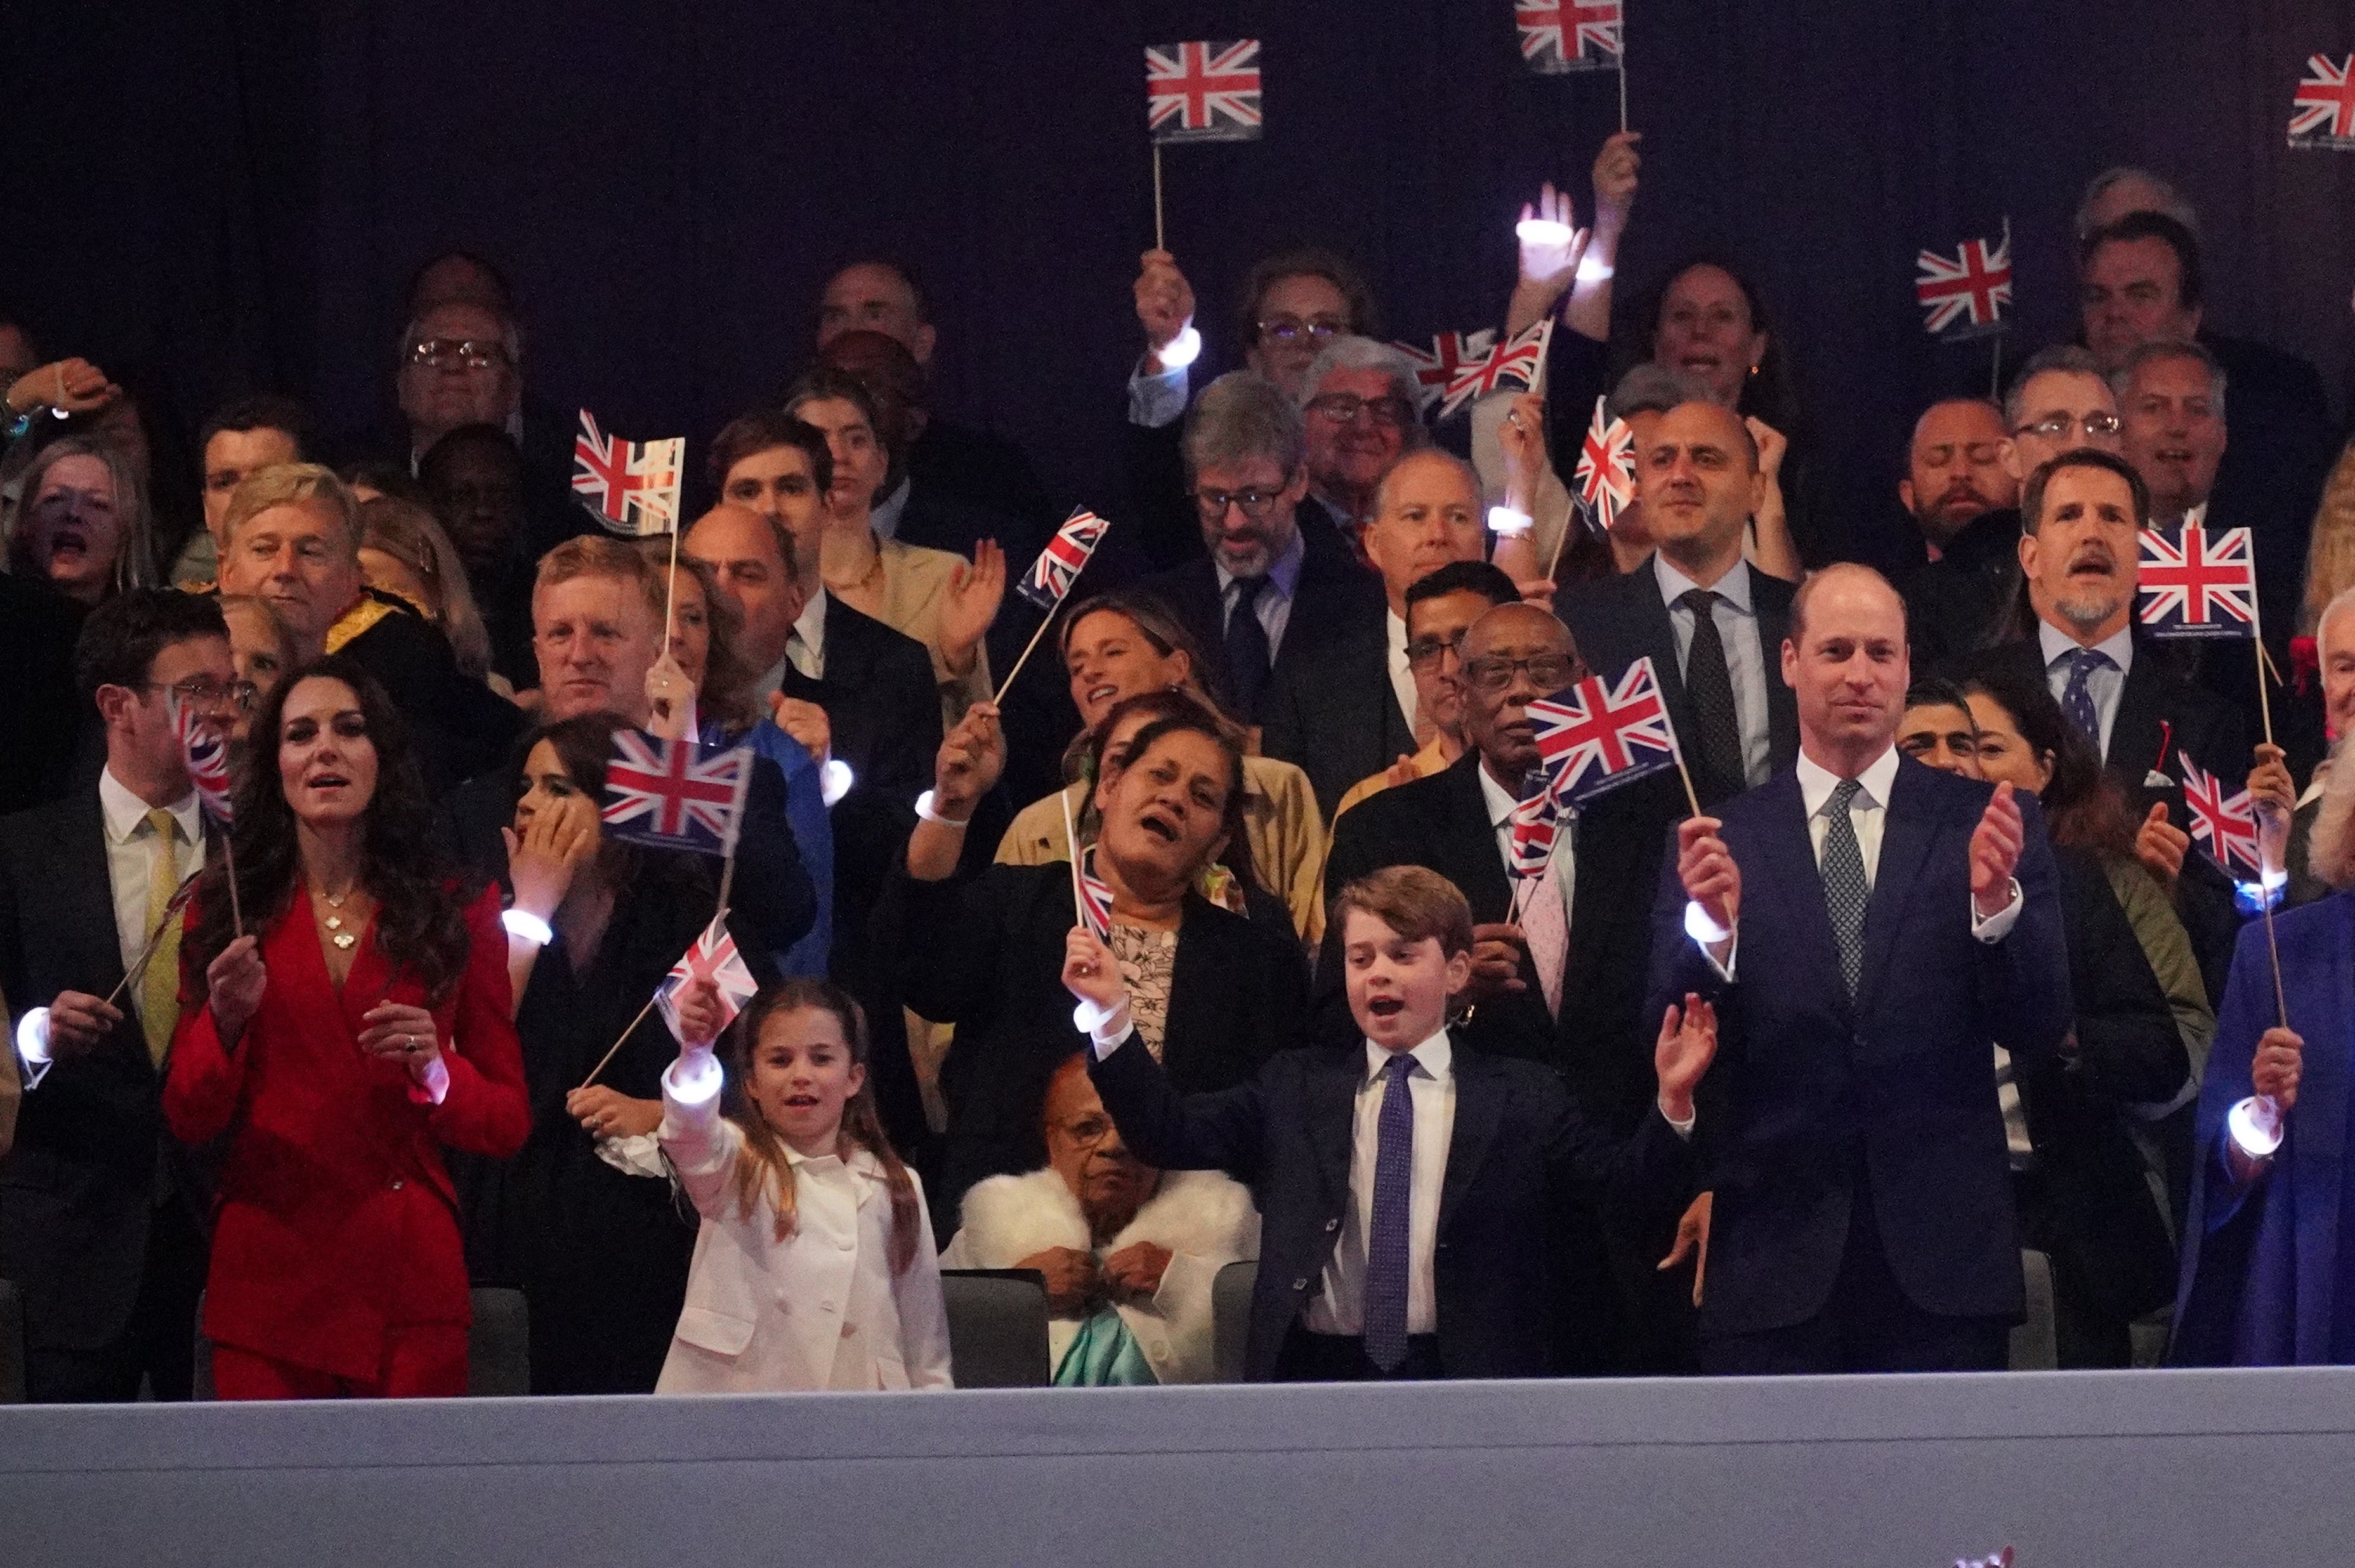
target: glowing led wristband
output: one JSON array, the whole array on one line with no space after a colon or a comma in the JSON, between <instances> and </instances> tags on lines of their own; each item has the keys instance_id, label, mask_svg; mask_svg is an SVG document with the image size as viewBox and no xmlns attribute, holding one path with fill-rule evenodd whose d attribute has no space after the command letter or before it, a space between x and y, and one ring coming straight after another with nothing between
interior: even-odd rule
<instances>
[{"instance_id":1,"label":"glowing led wristband","mask_svg":"<svg viewBox=\"0 0 2355 1568\"><path fill-rule=\"evenodd\" d=\"M819 770L822 805L830 808L840 801L850 790L855 781L853 772L849 765L838 759L829 758Z\"/></svg>"},{"instance_id":2,"label":"glowing led wristband","mask_svg":"<svg viewBox=\"0 0 2355 1568\"><path fill-rule=\"evenodd\" d=\"M1614 277L1615 270L1613 265L1591 255L1582 261L1576 275L1579 282L1597 282L1608 280Z\"/></svg>"},{"instance_id":3,"label":"glowing led wristband","mask_svg":"<svg viewBox=\"0 0 2355 1568\"><path fill-rule=\"evenodd\" d=\"M1085 998L1078 1000L1072 1015L1074 1027L1100 1044L1108 1045L1125 1035L1130 1026L1128 1003L1125 997L1111 1008L1104 1008ZM1116 1029L1110 1027L1115 1024L1119 1026Z\"/></svg>"},{"instance_id":4,"label":"glowing led wristband","mask_svg":"<svg viewBox=\"0 0 2355 1568\"><path fill-rule=\"evenodd\" d=\"M548 922L522 908L515 907L503 912L500 918L502 925L509 934L538 946L546 946L553 940L554 932Z\"/></svg>"},{"instance_id":5,"label":"glowing led wristband","mask_svg":"<svg viewBox=\"0 0 2355 1568\"><path fill-rule=\"evenodd\" d=\"M668 1097L683 1105L694 1106L706 1104L720 1093L725 1072L709 1047L697 1047L684 1052L666 1072L664 1082Z\"/></svg>"},{"instance_id":6,"label":"glowing led wristband","mask_svg":"<svg viewBox=\"0 0 2355 1568\"><path fill-rule=\"evenodd\" d=\"M1705 948L1721 944L1731 939L1734 933L1732 929L1719 925L1698 901L1688 901L1684 918L1684 928L1688 935Z\"/></svg>"},{"instance_id":7,"label":"glowing led wristband","mask_svg":"<svg viewBox=\"0 0 2355 1568\"><path fill-rule=\"evenodd\" d=\"M2254 1096L2239 1102L2228 1112L2227 1129L2235 1145L2253 1160L2269 1159L2278 1150L2283 1140L2283 1126L2278 1110L2269 1100Z\"/></svg>"},{"instance_id":8,"label":"glowing led wristband","mask_svg":"<svg viewBox=\"0 0 2355 1568\"><path fill-rule=\"evenodd\" d=\"M953 828L963 829L972 821L970 816L961 819L950 817L941 814L934 807L934 791L927 790L918 796L915 805L917 815L924 820Z\"/></svg>"},{"instance_id":9,"label":"glowing led wristband","mask_svg":"<svg viewBox=\"0 0 2355 1568\"><path fill-rule=\"evenodd\" d=\"M1535 524L1530 515L1509 507L1500 505L1489 507L1487 517L1488 528L1501 538L1508 539L1520 537L1529 532Z\"/></svg>"},{"instance_id":10,"label":"glowing led wristband","mask_svg":"<svg viewBox=\"0 0 2355 1568\"><path fill-rule=\"evenodd\" d=\"M1199 356L1203 344L1200 333L1189 324L1167 345L1157 351L1156 356L1166 371L1184 368L1191 365Z\"/></svg>"},{"instance_id":11,"label":"glowing led wristband","mask_svg":"<svg viewBox=\"0 0 2355 1568\"><path fill-rule=\"evenodd\" d=\"M1549 219L1531 218L1518 221L1515 229L1517 239L1523 244L1567 247L1572 240L1573 231L1570 225Z\"/></svg>"},{"instance_id":12,"label":"glowing led wristband","mask_svg":"<svg viewBox=\"0 0 2355 1568\"><path fill-rule=\"evenodd\" d=\"M49 1008L43 1007L31 1009L20 1019L16 1036L18 1055L27 1066L44 1066L50 1061L49 1044Z\"/></svg>"}]
</instances>

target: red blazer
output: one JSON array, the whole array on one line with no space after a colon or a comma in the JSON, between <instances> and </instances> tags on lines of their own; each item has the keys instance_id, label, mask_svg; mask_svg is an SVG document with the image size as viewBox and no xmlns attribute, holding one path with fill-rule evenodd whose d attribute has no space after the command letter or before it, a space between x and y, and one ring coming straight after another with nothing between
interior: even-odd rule
<instances>
[{"instance_id":1,"label":"red blazer","mask_svg":"<svg viewBox=\"0 0 2355 1568\"><path fill-rule=\"evenodd\" d=\"M269 984L235 1051L225 1050L209 1007L186 1006L175 1036L163 1101L167 1124L180 1140L200 1146L228 1134L203 1326L211 1339L329 1374L357 1379L378 1376L390 1328L470 1319L468 1283L453 1187L439 1153L442 1145L501 1158L518 1151L531 1128L517 1037L509 1018L510 992L496 887L465 911L470 942L466 966L450 998L433 1012L450 1085L435 1106L401 1066L368 1056L356 1044L365 1013L385 1000L424 1006L425 991L413 975L391 973L369 925L340 995L333 987L306 901L300 900L261 936Z\"/></svg>"}]
</instances>

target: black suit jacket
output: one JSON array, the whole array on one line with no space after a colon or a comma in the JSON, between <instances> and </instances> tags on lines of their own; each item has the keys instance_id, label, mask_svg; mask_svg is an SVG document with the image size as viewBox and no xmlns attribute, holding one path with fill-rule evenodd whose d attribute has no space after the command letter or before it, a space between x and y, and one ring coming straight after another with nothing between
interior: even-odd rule
<instances>
[{"instance_id":1,"label":"black suit jacket","mask_svg":"<svg viewBox=\"0 0 2355 1568\"><path fill-rule=\"evenodd\" d=\"M1909 638L1915 670L1924 672L1945 661L1965 657L1987 645L2016 590L2019 572L2018 543L2022 525L2016 507L1988 512L1966 524L1937 561L1920 561L1902 576L1901 588L1906 607Z\"/></svg>"},{"instance_id":2,"label":"black suit jacket","mask_svg":"<svg viewBox=\"0 0 2355 1568\"><path fill-rule=\"evenodd\" d=\"M1380 578L1358 564L1329 516L1313 498L1304 498L1295 513L1305 552L1290 613L1261 702L1267 704L1273 688L1295 667L1370 623L1377 636L1381 635L1384 602ZM1215 565L1206 554L1179 566L1150 575L1139 586L1161 600L1195 637L1208 662L1204 673L1224 699L1225 610Z\"/></svg>"},{"instance_id":3,"label":"black suit jacket","mask_svg":"<svg viewBox=\"0 0 2355 1568\"><path fill-rule=\"evenodd\" d=\"M27 1340L37 1349L76 1350L101 1348L126 1330L139 1295L151 1215L159 1194L159 1168L201 1231L209 1231L209 1197L198 1163L167 1137L159 1108L164 1076L153 1063L134 1005L125 998L123 1021L90 1055L56 1061L39 1085L23 1095L14 1148L0 1163L0 1273L25 1293ZM0 979L9 1008L10 1042L16 1019L69 989L105 997L123 977L96 779L91 777L62 800L0 821Z\"/></svg>"},{"instance_id":4,"label":"black suit jacket","mask_svg":"<svg viewBox=\"0 0 2355 1568\"><path fill-rule=\"evenodd\" d=\"M453 651L442 632L397 598L370 590L368 596L389 611L341 649L375 677L419 738L426 761L429 787L439 793L498 763L525 727L521 709L458 670Z\"/></svg>"},{"instance_id":5,"label":"black suit jacket","mask_svg":"<svg viewBox=\"0 0 2355 1568\"><path fill-rule=\"evenodd\" d=\"M1561 603L1561 615L1572 631L1582 658L1599 675L1615 682L1638 657L1651 656L1678 737L1695 735L1698 727L1683 679L1675 626L1649 558L1633 571L1582 584ZM1780 675L1780 648L1787 634L1794 587L1753 567L1749 571L1753 604L1757 618L1766 701L1770 768L1777 770L1788 765L1798 751L1796 697ZM1725 793L1703 791L1703 808L1714 806Z\"/></svg>"},{"instance_id":6,"label":"black suit jacket","mask_svg":"<svg viewBox=\"0 0 2355 1568\"><path fill-rule=\"evenodd\" d=\"M1683 931L1686 899L1672 861L1663 866L1655 908L1651 1018L1690 991L1715 1000L1721 1041L1706 1116L1724 1104L1708 1177L1715 1195L1702 1335L1721 1338L1799 1325L1824 1310L1839 1273L1855 1200L1870 1200L1889 1267L1911 1300L1925 1312L1961 1317L2018 1317L2025 1300L1990 1042L2006 1047L2023 1074L2040 1071L2058 1053L2072 1017L2066 953L2053 859L2034 802L2022 801L2027 839L2016 873L2025 905L2003 940L1982 944L1971 933L1968 846L1992 792L1989 785L1901 760L1894 778L1865 923L1859 997L1848 997L1796 773L1787 770L1722 807L1723 837L1742 876L1735 980L1729 985Z\"/></svg>"},{"instance_id":7,"label":"black suit jacket","mask_svg":"<svg viewBox=\"0 0 2355 1568\"><path fill-rule=\"evenodd\" d=\"M1647 907L1630 891L1652 886L1664 837L1621 794L1604 796L1582 814L1561 842L1577 859L1559 1020L1548 1015L1533 965L1525 953L1519 969L1525 989L1480 1002L1455 1037L1482 1053L1535 1061L1563 1075L1591 1111L1618 1129L1633 1127L1655 1098L1650 1035L1639 1027L1651 937ZM1326 872L1328 893L1388 865L1418 865L1441 873L1465 895L1477 923L1504 922L1514 898L1478 777L1479 753L1469 753L1441 773L1378 793L1356 805L1336 824ZM1318 1043L1339 1044L1360 1038L1345 997L1340 925L1329 923L1316 970L1315 1018Z\"/></svg>"},{"instance_id":8,"label":"black suit jacket","mask_svg":"<svg viewBox=\"0 0 2355 1568\"><path fill-rule=\"evenodd\" d=\"M2188 753L2200 766L2236 789L2251 767L2252 756L2243 716L2208 691L2183 677L2174 655L2163 645L2137 635L2134 656L2122 686L2105 763L2132 797L2148 805L2162 798L2170 801L2170 818L2179 827L2185 825L2179 784L2163 788L2145 783L2154 772L2179 780L2180 757ZM2033 638L2001 645L1984 656L2009 664L2018 675L2049 684L2041 642Z\"/></svg>"},{"instance_id":9,"label":"black suit jacket","mask_svg":"<svg viewBox=\"0 0 2355 1568\"><path fill-rule=\"evenodd\" d=\"M944 520L957 513L999 518L1016 525L1018 531L975 535L996 538L1013 560L1041 547L1060 521L1030 460L1019 445L999 434L933 415L907 453L906 466L911 484L911 507L919 496L925 499L914 533L904 523L898 536L910 541L971 555L972 539L958 544L917 535L927 530L930 517Z\"/></svg>"},{"instance_id":10,"label":"black suit jacket","mask_svg":"<svg viewBox=\"0 0 2355 1568\"><path fill-rule=\"evenodd\" d=\"M950 1115L942 1202L949 1213L966 1188L986 1176L1037 1169L1044 1159L1038 1122L1048 1078L1087 1040L1073 1027L1071 997L1060 981L1066 940L1075 921L1069 866L991 865L976 875L922 883L906 875L903 857L875 914L874 937L879 949L917 956L896 966L903 999L922 1017L959 1026L940 1076ZM1262 925L1189 894L1184 902L1165 1035L1164 1061L1182 1089L1216 1090L1242 1082L1280 1048L1297 1042L1304 1021L1307 974L1292 930Z\"/></svg>"},{"instance_id":11,"label":"black suit jacket","mask_svg":"<svg viewBox=\"0 0 2355 1568\"><path fill-rule=\"evenodd\" d=\"M1341 798L1353 785L1419 749L1390 680L1386 610L1382 616L1358 619L1316 650L1289 663L1281 659L1261 702L1263 754L1297 764L1310 777L1322 816L1330 820Z\"/></svg>"},{"instance_id":12,"label":"black suit jacket","mask_svg":"<svg viewBox=\"0 0 2355 1568\"><path fill-rule=\"evenodd\" d=\"M1441 1369L1450 1378L1538 1376L1552 1369L1550 1329L1562 1284L1552 1244L1560 1179L1566 1178L1607 1187L1614 1222L1634 1227L1680 1203L1690 1176L1688 1149L1657 1113L1629 1139L1618 1139L1586 1117L1553 1074L1527 1062L1487 1056L1456 1042L1452 1058L1456 1104L1440 1200L1433 1268ZM1250 1187L1262 1216L1261 1251L1245 1354L1248 1377L1271 1380L1287 1333L1318 1287L1353 1201L1354 1096L1368 1070L1364 1043L1284 1051L1249 1082L1220 1093L1183 1094L1132 1037L1103 1059L1090 1054L1090 1072L1126 1145L1147 1163L1165 1168L1221 1168Z\"/></svg>"}]
</instances>

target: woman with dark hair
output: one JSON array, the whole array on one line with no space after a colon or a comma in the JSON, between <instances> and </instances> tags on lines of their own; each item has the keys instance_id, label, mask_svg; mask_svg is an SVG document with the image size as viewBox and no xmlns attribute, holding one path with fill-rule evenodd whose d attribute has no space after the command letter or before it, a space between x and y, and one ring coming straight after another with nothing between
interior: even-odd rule
<instances>
[{"instance_id":1,"label":"woman with dark hair","mask_svg":"<svg viewBox=\"0 0 2355 1568\"><path fill-rule=\"evenodd\" d=\"M1114 593L1085 600L1066 615L1059 635L1071 698L1084 726L1065 753L1062 776L1071 781L1062 791L1033 802L1014 816L995 854L1000 864L1041 865L1069 860L1062 811L1068 804L1084 843L1092 841L1097 826L1092 798L1109 718L1134 699L1153 693L1175 693L1220 721L1235 750L1243 751L1243 731L1227 721L1200 678L1216 665L1205 660L1182 624L1153 598ZM1327 838L1307 776L1295 764L1245 753L1242 757L1242 834L1236 842L1247 849L1250 870L1245 870L1233 846L1214 867L1203 892L1241 913L1243 895L1256 887L1281 901L1304 944L1320 942L1324 925L1320 882ZM1220 889L1232 889L1233 898L1221 898ZM1217 877L1220 869L1241 875Z\"/></svg>"},{"instance_id":2,"label":"woman with dark hair","mask_svg":"<svg viewBox=\"0 0 2355 1568\"><path fill-rule=\"evenodd\" d=\"M593 712L538 728L522 743L521 793L506 838L513 910L548 928L549 943L512 942L508 965L532 1120L530 1137L515 1161L482 1173L473 1219L476 1272L521 1285L529 1299L533 1393L652 1392L684 1299L696 1221L677 1205L654 1139L662 1116L660 1077L677 1051L660 1017L643 1013L644 1003L715 913L708 887L676 854L647 850L602 834L599 805L620 717ZM768 977L766 955L740 948L757 977ZM620 1047L583 1087L617 1040Z\"/></svg>"},{"instance_id":3,"label":"woman with dark hair","mask_svg":"<svg viewBox=\"0 0 2355 1568\"><path fill-rule=\"evenodd\" d=\"M997 784L1006 753L994 706L978 705L942 744L933 789L919 801L920 819L874 917L879 948L915 955L896 976L906 1003L923 1017L961 1026L941 1072L950 1115L942 1201L949 1204L981 1177L1037 1168L1039 1105L1049 1073L1084 1041L1057 991L1067 934L1076 923L1074 867L993 864L976 875L959 875L958 860L974 805ZM1295 1042L1305 1020L1306 965L1294 933L1234 914L1202 897L1203 874L1226 850L1244 841L1242 761L1220 722L1200 711L1153 720L1133 736L1122 765L1097 781L1092 795L1101 826L1082 868L1106 891L1111 944L1124 968L1146 1047L1179 1083L1205 1090L1238 1084L1276 1051Z\"/></svg>"},{"instance_id":4,"label":"woman with dark hair","mask_svg":"<svg viewBox=\"0 0 2355 1568\"><path fill-rule=\"evenodd\" d=\"M182 1008L163 1104L172 1133L190 1146L226 1140L203 1327L214 1348L215 1382L223 1398L460 1395L467 1384L468 1277L443 1146L499 1158L515 1153L529 1130L496 893L465 889L439 851L432 810L405 726L381 688L358 664L340 655L321 661L282 684L258 715L235 790L234 893L221 864L205 871L182 945Z\"/></svg>"},{"instance_id":5,"label":"woman with dark hair","mask_svg":"<svg viewBox=\"0 0 2355 1568\"><path fill-rule=\"evenodd\" d=\"M2025 1236L2052 1258L2062 1367L2120 1367L2131 1361L2130 1321L2172 1299L2176 1260L2169 1227L2149 1187L2143 1131L2151 1117L2169 1112L2195 1082L2186 1036L2196 1031L2201 1054L2213 1029L2200 981L2179 923L2169 990L2144 950L2127 898L2164 912L2167 903L2135 858L2133 818L2094 752L2063 714L2039 675L1990 661L1963 681L1977 738L1974 760L1983 777L2038 795L2055 852L2067 928L2075 1029L2058 1063L2016 1083L2000 1057L1997 1079L2012 1145L2015 1186ZM2200 1019L2180 1018L2196 999Z\"/></svg>"}]
</instances>

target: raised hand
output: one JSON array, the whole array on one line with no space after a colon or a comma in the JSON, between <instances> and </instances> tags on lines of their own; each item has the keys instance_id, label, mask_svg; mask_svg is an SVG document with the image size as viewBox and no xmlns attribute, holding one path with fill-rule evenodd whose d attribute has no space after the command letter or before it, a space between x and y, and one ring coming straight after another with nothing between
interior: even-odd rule
<instances>
[{"instance_id":1,"label":"raised hand","mask_svg":"<svg viewBox=\"0 0 2355 1568\"><path fill-rule=\"evenodd\" d=\"M677 662L666 649L648 668L644 688L649 707L648 731L663 739L673 741L693 738L687 733L694 716L696 687Z\"/></svg>"},{"instance_id":2,"label":"raised hand","mask_svg":"<svg viewBox=\"0 0 2355 1568\"><path fill-rule=\"evenodd\" d=\"M1542 394L1525 392L1515 396L1497 433L1506 469L1506 503L1525 514L1530 511L1540 478L1550 462L1544 440L1545 402Z\"/></svg>"},{"instance_id":3,"label":"raised hand","mask_svg":"<svg viewBox=\"0 0 2355 1568\"><path fill-rule=\"evenodd\" d=\"M934 810L952 818L969 817L971 806L997 783L1006 763L1006 749L996 703L977 701L945 736L936 758Z\"/></svg>"},{"instance_id":4,"label":"raised hand","mask_svg":"<svg viewBox=\"0 0 2355 1568\"><path fill-rule=\"evenodd\" d=\"M944 592L939 625L943 657L950 669L961 675L972 668L975 651L1000 610L1007 581L1005 554L993 539L977 541L972 563L959 562L953 570Z\"/></svg>"},{"instance_id":5,"label":"raised hand","mask_svg":"<svg viewBox=\"0 0 2355 1568\"><path fill-rule=\"evenodd\" d=\"M1640 156L1636 145L1642 138L1641 132L1621 132L1604 140L1592 169L1592 180L1596 204L1596 228L1616 229L1626 222L1637 190Z\"/></svg>"},{"instance_id":6,"label":"raised hand","mask_svg":"<svg viewBox=\"0 0 2355 1568\"><path fill-rule=\"evenodd\" d=\"M2011 883L2024 843L2023 819L2011 783L1998 784L1968 845L1973 906L1983 920L2000 912L2010 901Z\"/></svg>"},{"instance_id":7,"label":"raised hand","mask_svg":"<svg viewBox=\"0 0 2355 1568\"><path fill-rule=\"evenodd\" d=\"M1147 374L1157 374L1164 368L1158 356L1192 323L1196 307L1193 290L1170 252L1161 250L1145 251L1135 287L1135 311L1147 343Z\"/></svg>"},{"instance_id":8,"label":"raised hand","mask_svg":"<svg viewBox=\"0 0 2355 1568\"><path fill-rule=\"evenodd\" d=\"M102 371L88 361L76 357L35 368L5 389L5 400L10 417L45 407L67 415L86 414L104 408L121 395L119 388L111 382Z\"/></svg>"},{"instance_id":9,"label":"raised hand","mask_svg":"<svg viewBox=\"0 0 2355 1568\"><path fill-rule=\"evenodd\" d=\"M1715 817L1695 816L1678 824L1678 877L1689 897L1718 928L1732 933L1738 922L1741 890L1741 872L1724 841L1719 836L1722 824Z\"/></svg>"},{"instance_id":10,"label":"raised hand","mask_svg":"<svg viewBox=\"0 0 2355 1568\"><path fill-rule=\"evenodd\" d=\"M1508 305L1505 330L1508 337L1518 334L1549 314L1571 287L1592 237L1591 231L1575 229L1573 209L1567 192L1558 192L1550 182L1543 187L1536 203L1523 205L1516 226L1518 247L1518 277Z\"/></svg>"},{"instance_id":11,"label":"raised hand","mask_svg":"<svg viewBox=\"0 0 2355 1568\"><path fill-rule=\"evenodd\" d=\"M250 933L232 942L208 965L208 1005L223 1044L234 1047L261 1003L267 982L266 969L259 953L259 937Z\"/></svg>"},{"instance_id":12,"label":"raised hand","mask_svg":"<svg viewBox=\"0 0 2355 1568\"><path fill-rule=\"evenodd\" d=\"M597 848L600 839L600 813L586 795L570 795L557 801L549 808L535 811L520 836L512 827L503 828L515 906L548 923L566 895L578 869Z\"/></svg>"},{"instance_id":13,"label":"raised hand","mask_svg":"<svg viewBox=\"0 0 2355 1568\"><path fill-rule=\"evenodd\" d=\"M781 692L772 697L772 718L776 726L802 746L821 767L830 755L830 720L825 709L815 703L788 697Z\"/></svg>"},{"instance_id":14,"label":"raised hand","mask_svg":"<svg viewBox=\"0 0 2355 1568\"><path fill-rule=\"evenodd\" d=\"M2190 842L2187 832L2171 825L2166 802L2155 802L2138 830L2136 842L2136 858L2164 884L2171 886L2180 874Z\"/></svg>"},{"instance_id":15,"label":"raised hand","mask_svg":"<svg viewBox=\"0 0 2355 1568\"><path fill-rule=\"evenodd\" d=\"M2279 1112L2286 1115L2295 1106L2302 1073L2302 1038L2288 1029L2276 1027L2266 1030L2259 1041L2253 1064L2253 1087L2256 1095L2272 1100Z\"/></svg>"},{"instance_id":16,"label":"raised hand","mask_svg":"<svg viewBox=\"0 0 2355 1568\"><path fill-rule=\"evenodd\" d=\"M675 999L682 1052L709 1046L723 1027L723 1015L715 983L708 979L691 981L681 988Z\"/></svg>"},{"instance_id":17,"label":"raised hand","mask_svg":"<svg viewBox=\"0 0 2355 1568\"><path fill-rule=\"evenodd\" d=\"M1092 1005L1109 1017L1127 1000L1126 983L1110 949L1085 926L1075 924L1067 936L1066 957L1061 976L1064 986L1079 1000Z\"/></svg>"},{"instance_id":18,"label":"raised hand","mask_svg":"<svg viewBox=\"0 0 2355 1568\"><path fill-rule=\"evenodd\" d=\"M1688 993L1681 1007L1672 1004L1667 1008L1656 1045L1655 1061L1662 1114L1672 1121L1682 1122L1693 1117L1693 1092L1713 1059L1717 1045L1717 1018L1712 1005L1695 993Z\"/></svg>"},{"instance_id":19,"label":"raised hand","mask_svg":"<svg viewBox=\"0 0 2355 1568\"><path fill-rule=\"evenodd\" d=\"M2254 749L2256 763L2248 775L2246 786L2258 821L2262 865L2270 872L2286 869L2287 845L2296 801L2296 786L2281 747L2263 742Z\"/></svg>"}]
</instances>

